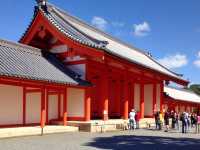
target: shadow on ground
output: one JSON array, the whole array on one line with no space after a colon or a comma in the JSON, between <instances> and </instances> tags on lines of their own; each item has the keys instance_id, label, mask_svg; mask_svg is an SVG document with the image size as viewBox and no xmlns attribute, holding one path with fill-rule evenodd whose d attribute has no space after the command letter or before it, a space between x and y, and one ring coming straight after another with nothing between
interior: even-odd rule
<instances>
[{"instance_id":1,"label":"shadow on ground","mask_svg":"<svg viewBox=\"0 0 200 150\"><path fill-rule=\"evenodd\" d=\"M123 135L125 136L121 136L103 137L95 138L93 142L87 143L86 146L102 149L117 150L130 150L128 149L137 150L200 150L200 137L199 139L185 138L174 138L150 136L141 136L127 135Z\"/></svg>"}]
</instances>

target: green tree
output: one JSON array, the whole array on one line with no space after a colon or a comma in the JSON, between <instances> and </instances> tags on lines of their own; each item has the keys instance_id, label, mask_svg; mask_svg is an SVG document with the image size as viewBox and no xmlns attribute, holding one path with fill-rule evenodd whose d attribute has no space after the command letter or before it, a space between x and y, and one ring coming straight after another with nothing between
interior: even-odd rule
<instances>
[{"instance_id":1,"label":"green tree","mask_svg":"<svg viewBox=\"0 0 200 150\"><path fill-rule=\"evenodd\" d=\"M193 91L194 92L199 95L200 95L200 84L193 84L189 86L189 90Z\"/></svg>"}]
</instances>

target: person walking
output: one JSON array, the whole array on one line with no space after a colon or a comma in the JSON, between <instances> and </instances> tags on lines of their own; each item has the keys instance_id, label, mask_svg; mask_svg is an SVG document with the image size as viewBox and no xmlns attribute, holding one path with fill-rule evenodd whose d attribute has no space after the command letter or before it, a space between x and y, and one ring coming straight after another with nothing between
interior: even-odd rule
<instances>
[{"instance_id":1,"label":"person walking","mask_svg":"<svg viewBox=\"0 0 200 150\"><path fill-rule=\"evenodd\" d=\"M168 109L164 114L164 121L166 129L165 132L168 132L169 128L169 122L170 114Z\"/></svg>"},{"instance_id":2,"label":"person walking","mask_svg":"<svg viewBox=\"0 0 200 150\"><path fill-rule=\"evenodd\" d=\"M180 119L182 123L182 133L186 133L187 129L186 130L187 126L186 128L187 124L186 113L184 111L181 115Z\"/></svg>"},{"instance_id":3,"label":"person walking","mask_svg":"<svg viewBox=\"0 0 200 150\"><path fill-rule=\"evenodd\" d=\"M171 111L172 124L172 129L175 129L176 121L176 113L173 111Z\"/></svg>"},{"instance_id":4,"label":"person walking","mask_svg":"<svg viewBox=\"0 0 200 150\"><path fill-rule=\"evenodd\" d=\"M158 126L158 130L162 130L162 123L163 117L161 112L159 110L158 112L158 116L157 120Z\"/></svg>"},{"instance_id":5,"label":"person walking","mask_svg":"<svg viewBox=\"0 0 200 150\"><path fill-rule=\"evenodd\" d=\"M198 114L197 117L197 122L196 129L196 133L200 133L200 114Z\"/></svg>"},{"instance_id":6,"label":"person walking","mask_svg":"<svg viewBox=\"0 0 200 150\"><path fill-rule=\"evenodd\" d=\"M155 119L156 130L157 129L159 129L159 122L158 124L159 118L159 111L156 111L154 115Z\"/></svg>"},{"instance_id":7,"label":"person walking","mask_svg":"<svg viewBox=\"0 0 200 150\"><path fill-rule=\"evenodd\" d=\"M136 127L136 129L139 129L140 114L138 110L135 115Z\"/></svg>"},{"instance_id":8,"label":"person walking","mask_svg":"<svg viewBox=\"0 0 200 150\"><path fill-rule=\"evenodd\" d=\"M175 115L176 125L175 125L177 130L179 130L179 123L180 113L175 112Z\"/></svg>"},{"instance_id":9,"label":"person walking","mask_svg":"<svg viewBox=\"0 0 200 150\"><path fill-rule=\"evenodd\" d=\"M136 114L134 109L133 108L129 114L129 129L131 130L135 130L135 123L136 125L135 116Z\"/></svg>"}]
</instances>

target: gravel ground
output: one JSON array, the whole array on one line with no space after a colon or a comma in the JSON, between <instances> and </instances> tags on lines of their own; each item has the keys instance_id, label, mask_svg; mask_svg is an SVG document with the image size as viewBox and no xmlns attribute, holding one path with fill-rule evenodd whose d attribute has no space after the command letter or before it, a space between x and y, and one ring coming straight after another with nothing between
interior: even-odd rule
<instances>
[{"instance_id":1,"label":"gravel ground","mask_svg":"<svg viewBox=\"0 0 200 150\"><path fill-rule=\"evenodd\" d=\"M53 134L41 136L35 136L15 138L3 139L0 140L0 150L80 150L108 150L106 149L113 150L122 150L122 149L126 150L130 149L137 150L141 150L145 149L152 150L194 150L200 150L200 135L192 133L183 134L173 130L169 132L157 131L149 129L141 129L134 131L124 131L101 133L87 133L81 132L77 133L73 133Z\"/></svg>"}]
</instances>

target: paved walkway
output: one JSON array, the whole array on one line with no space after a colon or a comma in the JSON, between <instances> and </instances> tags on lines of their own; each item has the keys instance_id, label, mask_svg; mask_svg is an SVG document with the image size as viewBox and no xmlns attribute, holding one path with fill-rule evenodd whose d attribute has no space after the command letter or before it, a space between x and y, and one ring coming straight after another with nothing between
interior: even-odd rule
<instances>
[{"instance_id":1,"label":"paved walkway","mask_svg":"<svg viewBox=\"0 0 200 150\"><path fill-rule=\"evenodd\" d=\"M127 150L131 149L136 150L200 150L200 133L199 135L192 133L184 134L178 133L175 131L171 131L167 133L160 131L156 131L144 129L134 131L126 131L103 133L83 133L85 132L75 133L53 134L41 136L23 137L18 138L2 139L0 141L0 150Z\"/></svg>"}]
</instances>

